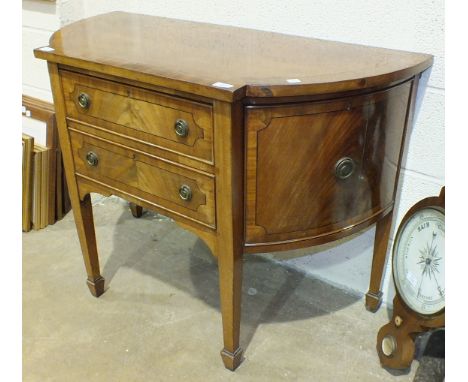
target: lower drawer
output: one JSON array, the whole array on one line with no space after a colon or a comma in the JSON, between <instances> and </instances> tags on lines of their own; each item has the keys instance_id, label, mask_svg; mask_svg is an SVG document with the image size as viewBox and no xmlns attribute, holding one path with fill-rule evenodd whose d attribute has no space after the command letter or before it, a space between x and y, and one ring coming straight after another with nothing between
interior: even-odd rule
<instances>
[{"instance_id":1,"label":"lower drawer","mask_svg":"<svg viewBox=\"0 0 468 382\"><path fill-rule=\"evenodd\" d=\"M162 209L171 214L184 217L215 229L214 177L204 173L190 170L167 161L119 144L112 143L93 136L70 131L70 136L76 173L79 179L84 178L87 183L95 181L100 188L105 187L110 194L129 195L146 201L158 208Z\"/></svg>"}]
</instances>

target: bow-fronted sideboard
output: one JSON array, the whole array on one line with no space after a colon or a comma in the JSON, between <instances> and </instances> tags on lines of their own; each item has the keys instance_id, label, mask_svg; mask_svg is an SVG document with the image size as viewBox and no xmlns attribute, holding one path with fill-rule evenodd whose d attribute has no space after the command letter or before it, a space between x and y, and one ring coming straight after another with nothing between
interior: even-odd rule
<instances>
[{"instance_id":1,"label":"bow-fronted sideboard","mask_svg":"<svg viewBox=\"0 0 468 382\"><path fill-rule=\"evenodd\" d=\"M420 74L432 65L432 57L428 55L348 44L247 29L116 12L86 19L66 26L52 35L49 46L35 49L36 57L47 60L70 196L91 292L97 297L104 292L104 280L100 273L90 197L91 192L122 197L135 205L165 214L204 240L218 260L224 347L221 353L225 366L233 371L243 359L239 343L242 267L243 254L293 249L325 243L350 235L377 222L371 277L366 303L369 310L377 310L381 300L381 283L405 138L411 124Z\"/></svg>"}]
</instances>

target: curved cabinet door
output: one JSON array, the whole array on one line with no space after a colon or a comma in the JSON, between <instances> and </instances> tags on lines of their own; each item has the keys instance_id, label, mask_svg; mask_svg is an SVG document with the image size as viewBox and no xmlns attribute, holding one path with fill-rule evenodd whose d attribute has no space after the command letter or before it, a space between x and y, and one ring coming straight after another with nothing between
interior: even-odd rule
<instances>
[{"instance_id":1,"label":"curved cabinet door","mask_svg":"<svg viewBox=\"0 0 468 382\"><path fill-rule=\"evenodd\" d=\"M246 244L281 243L329 235L373 218L392 206L404 127L409 101L411 81L391 89L366 95L311 103L262 107L246 107L247 142L246 181Z\"/></svg>"}]
</instances>

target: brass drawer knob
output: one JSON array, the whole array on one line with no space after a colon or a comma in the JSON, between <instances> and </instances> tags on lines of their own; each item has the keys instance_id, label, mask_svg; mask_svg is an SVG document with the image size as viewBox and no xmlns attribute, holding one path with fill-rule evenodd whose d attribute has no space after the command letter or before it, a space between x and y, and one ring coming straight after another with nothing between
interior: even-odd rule
<instances>
[{"instance_id":1,"label":"brass drawer knob","mask_svg":"<svg viewBox=\"0 0 468 382\"><path fill-rule=\"evenodd\" d=\"M348 157L344 157L337 161L337 162L335 166L335 174L337 178L343 180L348 178L352 175L354 171L356 166L354 160Z\"/></svg>"},{"instance_id":2,"label":"brass drawer knob","mask_svg":"<svg viewBox=\"0 0 468 382\"><path fill-rule=\"evenodd\" d=\"M181 137L185 137L187 136L189 132L189 128L188 124L185 120L181 119L178 119L176 122L174 127L175 131L176 134Z\"/></svg>"},{"instance_id":3,"label":"brass drawer knob","mask_svg":"<svg viewBox=\"0 0 468 382\"><path fill-rule=\"evenodd\" d=\"M96 153L92 151L89 151L86 156L86 160L88 164L88 165L93 166L93 167L98 165L98 161L99 161L98 157Z\"/></svg>"},{"instance_id":4,"label":"brass drawer knob","mask_svg":"<svg viewBox=\"0 0 468 382\"><path fill-rule=\"evenodd\" d=\"M78 103L80 107L84 109L88 109L90 105L91 101L89 95L85 93L81 92L83 93L80 93L77 99L78 99Z\"/></svg>"},{"instance_id":5,"label":"brass drawer knob","mask_svg":"<svg viewBox=\"0 0 468 382\"><path fill-rule=\"evenodd\" d=\"M190 201L192 197L192 192L191 188L187 185L182 185L179 189L179 195L182 200L186 201Z\"/></svg>"}]
</instances>

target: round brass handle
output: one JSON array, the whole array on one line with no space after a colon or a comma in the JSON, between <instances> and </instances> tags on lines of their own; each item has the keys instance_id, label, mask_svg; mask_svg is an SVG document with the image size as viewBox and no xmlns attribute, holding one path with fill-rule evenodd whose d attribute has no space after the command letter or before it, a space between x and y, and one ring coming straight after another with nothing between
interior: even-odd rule
<instances>
[{"instance_id":1,"label":"round brass handle","mask_svg":"<svg viewBox=\"0 0 468 382\"><path fill-rule=\"evenodd\" d=\"M176 134L181 137L185 137L188 135L189 131L189 127L188 123L184 120L182 119L178 119L175 123L174 127L175 131Z\"/></svg>"},{"instance_id":2,"label":"round brass handle","mask_svg":"<svg viewBox=\"0 0 468 382\"><path fill-rule=\"evenodd\" d=\"M86 160L88 164L88 165L93 166L93 167L98 165L98 161L99 161L98 157L96 153L92 151L89 151L86 156Z\"/></svg>"},{"instance_id":3,"label":"round brass handle","mask_svg":"<svg viewBox=\"0 0 468 382\"><path fill-rule=\"evenodd\" d=\"M335 174L338 179L342 179L343 180L349 178L353 173L355 169L356 165L353 159L352 159L348 157L344 157L337 161L335 165Z\"/></svg>"},{"instance_id":4,"label":"round brass handle","mask_svg":"<svg viewBox=\"0 0 468 382\"><path fill-rule=\"evenodd\" d=\"M182 185L179 189L179 195L182 200L186 201L190 201L192 197L192 192L191 188L187 185Z\"/></svg>"},{"instance_id":5,"label":"round brass handle","mask_svg":"<svg viewBox=\"0 0 468 382\"><path fill-rule=\"evenodd\" d=\"M88 109L89 107L91 102L90 97L88 94L81 92L83 93L80 93L77 99L78 99L78 103L80 107L84 109Z\"/></svg>"}]
</instances>

